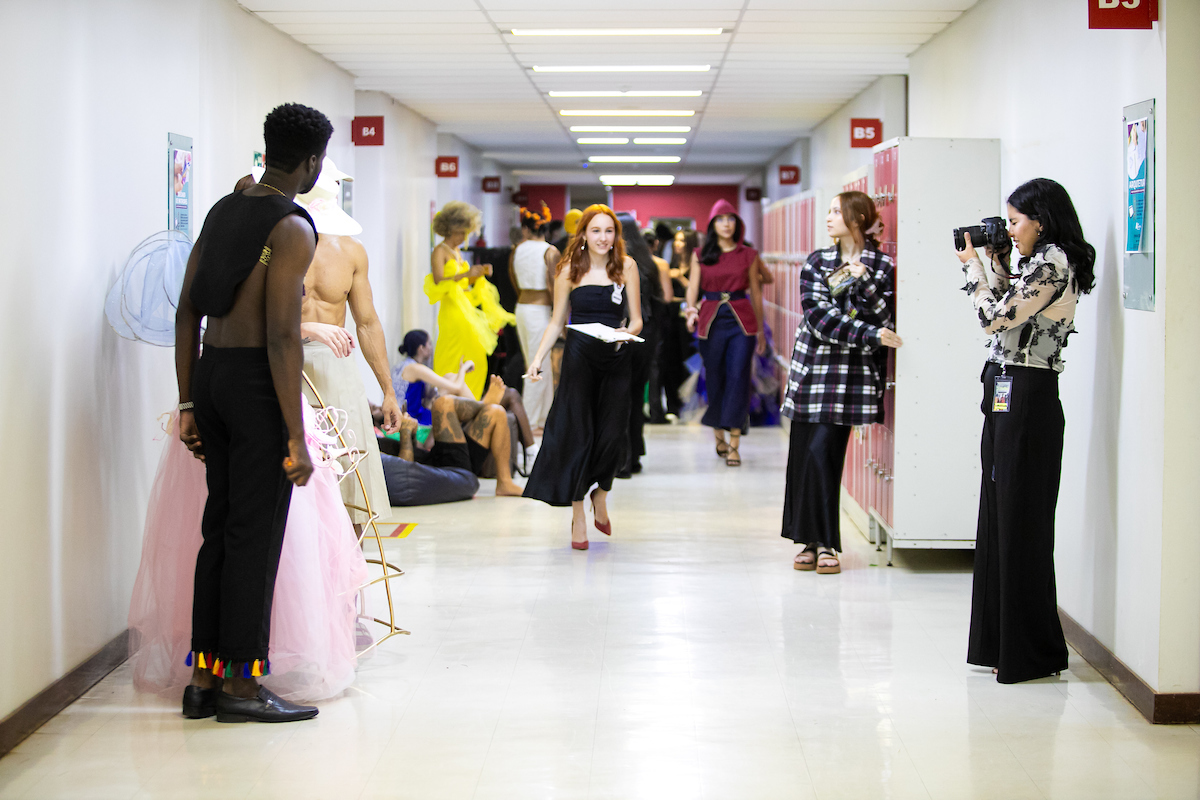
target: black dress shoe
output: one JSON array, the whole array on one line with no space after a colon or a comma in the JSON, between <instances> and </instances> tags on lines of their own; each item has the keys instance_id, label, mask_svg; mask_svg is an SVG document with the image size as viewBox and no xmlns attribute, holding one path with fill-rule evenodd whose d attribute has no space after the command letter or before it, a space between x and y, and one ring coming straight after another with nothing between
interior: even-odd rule
<instances>
[{"instance_id":1,"label":"black dress shoe","mask_svg":"<svg viewBox=\"0 0 1200 800\"><path fill-rule=\"evenodd\" d=\"M192 719L201 719L211 717L216 713L216 702L217 690L213 688L203 688L194 685L190 685L185 688L182 704L182 712L185 717Z\"/></svg>"},{"instance_id":2,"label":"black dress shoe","mask_svg":"<svg viewBox=\"0 0 1200 800\"><path fill-rule=\"evenodd\" d=\"M238 723L252 721L275 723L298 721L316 717L319 710L315 707L294 704L280 698L264 687L260 687L256 697L246 698L237 697L221 691L217 696L215 713L217 722L226 723Z\"/></svg>"}]
</instances>

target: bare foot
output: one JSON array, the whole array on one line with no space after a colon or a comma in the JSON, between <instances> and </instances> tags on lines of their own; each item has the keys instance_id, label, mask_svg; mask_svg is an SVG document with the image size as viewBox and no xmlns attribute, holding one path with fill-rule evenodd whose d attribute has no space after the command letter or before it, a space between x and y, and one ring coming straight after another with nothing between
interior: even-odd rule
<instances>
[{"instance_id":1,"label":"bare foot","mask_svg":"<svg viewBox=\"0 0 1200 800\"><path fill-rule=\"evenodd\" d=\"M499 404L503 398L506 386L501 378L496 375L492 375L489 380L487 388L480 401L485 404Z\"/></svg>"},{"instance_id":2,"label":"bare foot","mask_svg":"<svg viewBox=\"0 0 1200 800\"><path fill-rule=\"evenodd\" d=\"M510 479L507 482L497 481L495 496L511 496L518 497L523 495L523 488L518 485Z\"/></svg>"},{"instance_id":3,"label":"bare foot","mask_svg":"<svg viewBox=\"0 0 1200 800\"><path fill-rule=\"evenodd\" d=\"M417 431L419 424L415 418L406 415L401 419L400 432L405 436L411 437Z\"/></svg>"}]
</instances>

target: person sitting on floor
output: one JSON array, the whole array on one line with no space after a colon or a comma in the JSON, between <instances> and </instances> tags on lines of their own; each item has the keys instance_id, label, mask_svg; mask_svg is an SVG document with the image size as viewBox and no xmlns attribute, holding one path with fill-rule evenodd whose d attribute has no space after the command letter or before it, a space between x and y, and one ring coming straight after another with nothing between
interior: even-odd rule
<instances>
[{"instance_id":1,"label":"person sitting on floor","mask_svg":"<svg viewBox=\"0 0 1200 800\"><path fill-rule=\"evenodd\" d=\"M440 375L428 366L433 360L434 348L429 333L418 328L406 333L399 348L404 360L392 369L392 380L395 393L403 408L422 426L432 426L432 403L438 396L451 396L474 400L465 380L465 376L474 371L475 365L470 361L462 361L456 373ZM500 405L505 412L513 414L517 425L518 436L510 445L510 460L513 448L518 442L524 450L526 467L536 452L534 436L520 393L515 389L506 386L499 377L492 375L488 383L483 402Z\"/></svg>"}]
</instances>

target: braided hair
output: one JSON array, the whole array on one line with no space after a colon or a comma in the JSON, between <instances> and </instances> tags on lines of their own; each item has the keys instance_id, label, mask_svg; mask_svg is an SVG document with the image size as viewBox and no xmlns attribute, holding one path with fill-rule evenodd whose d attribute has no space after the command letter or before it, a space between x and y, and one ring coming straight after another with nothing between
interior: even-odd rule
<instances>
[{"instance_id":1,"label":"braided hair","mask_svg":"<svg viewBox=\"0 0 1200 800\"><path fill-rule=\"evenodd\" d=\"M326 148L334 129L328 118L317 110L300 104L291 103L277 106L268 114L264 122L265 164L285 173L291 173L307 158L321 154Z\"/></svg>"}]
</instances>

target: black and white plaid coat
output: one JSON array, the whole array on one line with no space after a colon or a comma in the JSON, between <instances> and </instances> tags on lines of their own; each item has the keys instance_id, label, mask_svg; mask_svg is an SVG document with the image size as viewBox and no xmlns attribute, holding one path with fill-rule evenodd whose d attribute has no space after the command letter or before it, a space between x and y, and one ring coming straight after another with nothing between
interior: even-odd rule
<instances>
[{"instance_id":1,"label":"black and white plaid coat","mask_svg":"<svg viewBox=\"0 0 1200 800\"><path fill-rule=\"evenodd\" d=\"M837 245L811 253L801 274L801 302L802 320L797 330L782 413L794 421L857 425L883 421L882 401L886 376L887 350L880 344L881 328L894 328L894 265L891 258L868 245L859 259L868 271L835 299L827 280L842 264Z\"/></svg>"}]
</instances>

